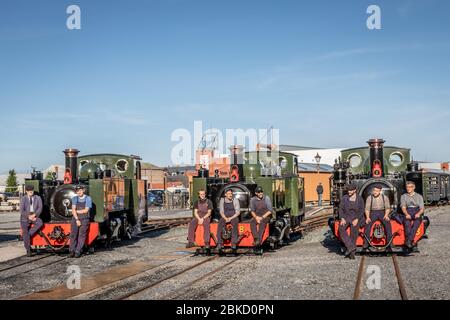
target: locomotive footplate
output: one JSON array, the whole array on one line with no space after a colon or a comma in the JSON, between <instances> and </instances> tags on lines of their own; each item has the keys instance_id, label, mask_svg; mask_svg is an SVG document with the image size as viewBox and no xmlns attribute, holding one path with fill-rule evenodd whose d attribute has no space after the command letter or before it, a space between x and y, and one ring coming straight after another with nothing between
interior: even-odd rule
<instances>
[{"instance_id":1,"label":"locomotive footplate","mask_svg":"<svg viewBox=\"0 0 450 320\"><path fill-rule=\"evenodd\" d=\"M405 234L403 224L395 220L391 219L392 235L393 233L392 239L387 239L380 221L375 222L371 231L369 239L367 239L364 233L365 229L362 226L359 231L359 235L356 242L357 248L357 252L362 252L365 240L369 240L369 247L368 250L372 252L385 252L390 245L393 251L397 251L404 252L404 248L406 245ZM417 231L414 240L415 245L424 237L426 229L424 221L423 220ZM330 221L330 226L335 237L339 240L341 240L338 229L339 227L339 220ZM416 249L412 249L415 253L418 250L416 245ZM347 232L350 236L350 228L348 228Z\"/></svg>"},{"instance_id":2,"label":"locomotive footplate","mask_svg":"<svg viewBox=\"0 0 450 320\"><path fill-rule=\"evenodd\" d=\"M66 248L70 245L70 238L71 226L70 222L51 222L49 223L45 223L43 227L31 238L31 244L32 248L40 249L44 248L48 248L57 251ZM86 239L85 245L89 247L93 245L99 234L99 224L95 222L90 222Z\"/></svg>"},{"instance_id":3,"label":"locomotive footplate","mask_svg":"<svg viewBox=\"0 0 450 320\"><path fill-rule=\"evenodd\" d=\"M254 240L249 222L244 222L238 224L238 239L237 248L254 248ZM210 244L210 248L215 248L217 245L217 235L218 223L214 222L210 224L210 231L211 235ZM198 246L203 247L205 246L204 235L204 230L202 225L197 227L195 234L195 242ZM231 248L231 229L228 229L227 232L222 232L223 240L223 248ZM269 236L269 226L267 225L265 229L260 243L263 244L265 243ZM231 228L231 226L227 224L227 228Z\"/></svg>"}]
</instances>

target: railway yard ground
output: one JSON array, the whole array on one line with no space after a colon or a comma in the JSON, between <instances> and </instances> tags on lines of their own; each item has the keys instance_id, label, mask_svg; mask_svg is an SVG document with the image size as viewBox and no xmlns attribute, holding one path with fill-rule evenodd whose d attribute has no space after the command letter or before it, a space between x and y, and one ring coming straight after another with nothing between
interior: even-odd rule
<instances>
[{"instance_id":1,"label":"railway yard ground","mask_svg":"<svg viewBox=\"0 0 450 320\"><path fill-rule=\"evenodd\" d=\"M420 252L406 256L398 255L395 260L390 256L366 255L362 264L360 255L355 260L343 259L337 241L331 237L328 227L317 223L311 228L305 227L305 236L273 252L265 252L262 257L244 253L237 256L193 256L194 250L185 249L187 226L183 225L146 232L131 240L114 245L112 249L98 248L94 255L86 255L79 259L68 258L67 254L53 255L43 253L29 258L23 256L22 243L17 241L18 227L18 213L0 213L0 299L187 299L276 300L315 300L319 299L342 300L353 299L357 288L357 298L364 300L433 299L450 299L450 206L429 208L426 213L431 221L427 238L420 242ZM67 288L68 268L76 266L81 272L80 289ZM152 212L153 220L186 217L190 217L190 211ZM403 295L399 289L399 276L403 286ZM394 268L394 260L398 263L399 275ZM372 281L379 270L379 282ZM360 283L356 280L360 269Z\"/></svg>"}]
</instances>

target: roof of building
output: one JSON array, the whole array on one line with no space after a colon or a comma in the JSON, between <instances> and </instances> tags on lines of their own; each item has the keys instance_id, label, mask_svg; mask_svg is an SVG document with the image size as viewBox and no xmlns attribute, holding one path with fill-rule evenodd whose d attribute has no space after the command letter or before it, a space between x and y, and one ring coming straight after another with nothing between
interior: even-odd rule
<instances>
[{"instance_id":1,"label":"roof of building","mask_svg":"<svg viewBox=\"0 0 450 320\"><path fill-rule=\"evenodd\" d=\"M174 173L180 173L190 171L196 171L196 167L194 166L175 166L173 167L165 167L164 170L166 170L169 174Z\"/></svg>"},{"instance_id":2,"label":"roof of building","mask_svg":"<svg viewBox=\"0 0 450 320\"><path fill-rule=\"evenodd\" d=\"M311 163L299 163L298 165L300 173L301 172L317 172L318 166L317 168L317 164ZM319 167L319 171L322 172L333 172L333 167L329 165L325 164L320 164Z\"/></svg>"},{"instance_id":3,"label":"roof of building","mask_svg":"<svg viewBox=\"0 0 450 320\"><path fill-rule=\"evenodd\" d=\"M289 145L279 145L279 150L282 151L288 152L290 151L307 150L320 150L324 148L312 147L301 146Z\"/></svg>"},{"instance_id":4,"label":"roof of building","mask_svg":"<svg viewBox=\"0 0 450 320\"><path fill-rule=\"evenodd\" d=\"M141 165L141 169L152 170L163 170L163 168L150 163L142 162Z\"/></svg>"}]
</instances>

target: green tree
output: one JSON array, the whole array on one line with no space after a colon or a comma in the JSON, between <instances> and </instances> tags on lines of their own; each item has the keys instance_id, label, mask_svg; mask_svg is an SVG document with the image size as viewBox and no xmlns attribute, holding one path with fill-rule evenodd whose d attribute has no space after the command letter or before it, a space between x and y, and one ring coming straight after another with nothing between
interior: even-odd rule
<instances>
[{"instance_id":1,"label":"green tree","mask_svg":"<svg viewBox=\"0 0 450 320\"><path fill-rule=\"evenodd\" d=\"M50 171L49 170L46 174L46 175L44 179L47 180L52 180L53 179L52 175L52 172Z\"/></svg>"},{"instance_id":2,"label":"green tree","mask_svg":"<svg viewBox=\"0 0 450 320\"><path fill-rule=\"evenodd\" d=\"M18 186L17 177L16 173L14 169L10 170L9 171L9 175L7 179L6 186L6 191L9 192L17 192L18 190Z\"/></svg>"}]
</instances>

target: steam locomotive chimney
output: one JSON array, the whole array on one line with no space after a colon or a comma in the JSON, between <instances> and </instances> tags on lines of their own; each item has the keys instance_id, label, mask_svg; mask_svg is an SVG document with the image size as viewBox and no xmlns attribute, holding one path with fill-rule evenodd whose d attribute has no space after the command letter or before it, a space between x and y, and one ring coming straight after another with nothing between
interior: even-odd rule
<instances>
[{"instance_id":1,"label":"steam locomotive chimney","mask_svg":"<svg viewBox=\"0 0 450 320\"><path fill-rule=\"evenodd\" d=\"M230 147L232 164L231 171L231 177L230 175L231 180L235 182L240 181L243 177L244 176L243 171L243 151L244 147L240 145L235 145Z\"/></svg>"},{"instance_id":2,"label":"steam locomotive chimney","mask_svg":"<svg viewBox=\"0 0 450 320\"><path fill-rule=\"evenodd\" d=\"M384 164L383 149L385 141L385 140L375 138L377 139L370 139L367 143L369 144L370 152L371 174L371 176L375 178L379 178L384 177Z\"/></svg>"},{"instance_id":3,"label":"steam locomotive chimney","mask_svg":"<svg viewBox=\"0 0 450 320\"><path fill-rule=\"evenodd\" d=\"M80 150L69 148L63 151L65 155L65 170L67 175L67 172L70 172L71 180L73 181L70 183L74 183L78 180L77 177L77 159L79 151Z\"/></svg>"}]
</instances>

